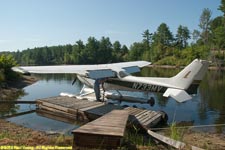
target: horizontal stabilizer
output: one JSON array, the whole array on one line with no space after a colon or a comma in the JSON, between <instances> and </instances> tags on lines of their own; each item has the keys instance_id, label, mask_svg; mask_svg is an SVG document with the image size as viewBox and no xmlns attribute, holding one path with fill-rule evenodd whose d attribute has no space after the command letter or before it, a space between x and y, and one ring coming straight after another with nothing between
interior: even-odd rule
<instances>
[{"instance_id":1,"label":"horizontal stabilizer","mask_svg":"<svg viewBox=\"0 0 225 150\"><path fill-rule=\"evenodd\" d=\"M183 90L178 89L168 88L164 94L163 95L163 96L168 97L169 97L169 96L173 98L177 101L181 103L191 99L192 98L188 93Z\"/></svg>"}]
</instances>

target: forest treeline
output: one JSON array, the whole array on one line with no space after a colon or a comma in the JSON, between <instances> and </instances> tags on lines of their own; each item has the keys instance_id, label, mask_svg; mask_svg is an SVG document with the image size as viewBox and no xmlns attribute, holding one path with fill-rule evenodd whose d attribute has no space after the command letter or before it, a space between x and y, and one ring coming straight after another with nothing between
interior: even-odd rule
<instances>
[{"instance_id":1,"label":"forest treeline","mask_svg":"<svg viewBox=\"0 0 225 150\"><path fill-rule=\"evenodd\" d=\"M94 37L89 37L86 43L80 40L72 44L65 45L40 47L13 52L4 52L0 53L1 57L0 62L0 82L3 77L4 72L7 72L7 68L3 68L4 66L1 61L4 60L12 61L12 63L8 63L15 65L14 60L15 59L19 65L46 65L69 64L97 64L118 62L127 61L143 60L150 61L156 64L167 65L185 65L192 61L193 59L198 58L209 60L217 63L224 62L225 58L225 0L221 0L221 4L217 7L222 13L224 15L212 18L212 11L207 8L203 9L202 13L199 18L199 30L190 31L187 26L179 25L175 34L170 31L169 26L165 23L161 23L158 27L156 31L151 33L149 29L147 29L139 36L142 36L142 41L133 43L129 48L125 45L122 45L119 41L111 42L109 37L102 37L101 39L97 39ZM6 56L9 54L13 56Z\"/></svg>"}]
</instances>

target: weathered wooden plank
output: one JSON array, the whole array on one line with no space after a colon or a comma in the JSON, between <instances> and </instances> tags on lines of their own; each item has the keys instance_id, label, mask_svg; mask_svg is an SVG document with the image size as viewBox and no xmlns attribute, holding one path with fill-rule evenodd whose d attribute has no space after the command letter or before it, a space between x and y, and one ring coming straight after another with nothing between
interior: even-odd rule
<instances>
[{"instance_id":1,"label":"weathered wooden plank","mask_svg":"<svg viewBox=\"0 0 225 150\"><path fill-rule=\"evenodd\" d=\"M129 115L130 114L134 112L138 110L137 109L132 107L127 107L124 109L129 111Z\"/></svg>"},{"instance_id":2,"label":"weathered wooden plank","mask_svg":"<svg viewBox=\"0 0 225 150\"><path fill-rule=\"evenodd\" d=\"M69 108L54 104L47 102L42 102L41 106L39 103L38 107L43 106L49 107L50 108L54 108L54 109L66 112L68 112L72 113L73 111L71 110L69 110ZM76 111L75 112L74 110L74 114L76 114Z\"/></svg>"},{"instance_id":3,"label":"weathered wooden plank","mask_svg":"<svg viewBox=\"0 0 225 150\"><path fill-rule=\"evenodd\" d=\"M129 112L130 115L134 115L142 111L142 109L133 108L133 110Z\"/></svg>"},{"instance_id":4,"label":"weathered wooden plank","mask_svg":"<svg viewBox=\"0 0 225 150\"><path fill-rule=\"evenodd\" d=\"M79 101L79 99L75 98L68 97L56 96L57 97L52 97L41 99L41 101L52 102L56 103L60 103L63 102L68 103L72 101Z\"/></svg>"},{"instance_id":5,"label":"weathered wooden plank","mask_svg":"<svg viewBox=\"0 0 225 150\"><path fill-rule=\"evenodd\" d=\"M174 147L178 149L183 149L185 147L185 143L171 139L162 135L156 133L151 131L152 130L147 130L148 134L157 139L163 142L164 143L165 143Z\"/></svg>"},{"instance_id":6,"label":"weathered wooden plank","mask_svg":"<svg viewBox=\"0 0 225 150\"><path fill-rule=\"evenodd\" d=\"M125 107L124 110L128 110L128 111L132 109L131 107Z\"/></svg>"},{"instance_id":7,"label":"weathered wooden plank","mask_svg":"<svg viewBox=\"0 0 225 150\"><path fill-rule=\"evenodd\" d=\"M100 104L103 104L100 102L88 102L90 103L83 104L83 105L78 108L80 109L85 108L93 106ZM69 107L72 108L74 107Z\"/></svg>"},{"instance_id":8,"label":"weathered wooden plank","mask_svg":"<svg viewBox=\"0 0 225 150\"><path fill-rule=\"evenodd\" d=\"M112 111L113 110L121 110L122 108L123 107L109 104L105 104L105 105L91 109L84 111L87 113L94 114L100 116L102 116Z\"/></svg>"},{"instance_id":9,"label":"weathered wooden plank","mask_svg":"<svg viewBox=\"0 0 225 150\"><path fill-rule=\"evenodd\" d=\"M161 114L158 114L156 115L152 118L148 120L144 123L142 123L142 125L147 126L148 126L152 123L153 124L157 119L157 121L161 119Z\"/></svg>"},{"instance_id":10,"label":"weathered wooden plank","mask_svg":"<svg viewBox=\"0 0 225 150\"><path fill-rule=\"evenodd\" d=\"M69 108L75 109L79 109L83 107L85 105L92 102L88 101L83 101L85 102L80 101L76 103L77 104L70 107Z\"/></svg>"},{"instance_id":11,"label":"weathered wooden plank","mask_svg":"<svg viewBox=\"0 0 225 150\"><path fill-rule=\"evenodd\" d=\"M155 112L151 112L147 111L137 116L134 116L139 120Z\"/></svg>"},{"instance_id":12,"label":"weathered wooden plank","mask_svg":"<svg viewBox=\"0 0 225 150\"><path fill-rule=\"evenodd\" d=\"M151 136L159 141L160 141L173 147L179 149L184 149L188 147L192 148L190 149L193 150L204 150L204 149L194 146L185 144L185 143L178 141L175 140L168 137L166 137L162 135L156 133L150 130L147 130L148 134L151 135Z\"/></svg>"},{"instance_id":13,"label":"weathered wooden plank","mask_svg":"<svg viewBox=\"0 0 225 150\"><path fill-rule=\"evenodd\" d=\"M136 118L144 113L148 112L150 110L144 110L134 115Z\"/></svg>"},{"instance_id":14,"label":"weathered wooden plank","mask_svg":"<svg viewBox=\"0 0 225 150\"><path fill-rule=\"evenodd\" d=\"M36 110L45 110L59 115L67 117L67 116L72 118L76 119L77 113L75 114L67 113L67 112L56 109L42 105L43 106L39 106L39 109Z\"/></svg>"},{"instance_id":15,"label":"weathered wooden plank","mask_svg":"<svg viewBox=\"0 0 225 150\"><path fill-rule=\"evenodd\" d=\"M80 110L85 112L86 111L99 107L100 107L106 104L102 103L94 103L93 105L85 108L81 108Z\"/></svg>"},{"instance_id":16,"label":"weathered wooden plank","mask_svg":"<svg viewBox=\"0 0 225 150\"><path fill-rule=\"evenodd\" d=\"M116 127L120 126L118 127L122 127L126 125L127 124L120 121L113 121L113 122L108 120L106 121L99 121L98 123L94 123L90 122L90 126L91 125L95 126L96 124L96 126L100 124L104 125L105 126ZM106 123L109 122L111 123Z\"/></svg>"},{"instance_id":17,"label":"weathered wooden plank","mask_svg":"<svg viewBox=\"0 0 225 150\"><path fill-rule=\"evenodd\" d=\"M125 130L120 127L112 126L114 127L110 126L96 125L94 126L89 127L84 126L75 133L84 133L93 134L104 135L117 136L121 136L122 138L123 134L123 130Z\"/></svg>"},{"instance_id":18,"label":"weathered wooden plank","mask_svg":"<svg viewBox=\"0 0 225 150\"><path fill-rule=\"evenodd\" d=\"M153 111L151 112L146 112L143 116L143 117L138 118L138 119L140 123L146 122L145 121L150 119L154 117L156 114L157 116L157 113Z\"/></svg>"},{"instance_id":19,"label":"weathered wooden plank","mask_svg":"<svg viewBox=\"0 0 225 150\"><path fill-rule=\"evenodd\" d=\"M63 111L59 109L57 109L43 105L41 105L40 104L39 109L41 109L45 110L50 111L57 114L62 116L62 117L66 116L64 117L69 116L69 118L71 114L72 115L74 119L81 121L83 121L87 122L89 119L84 112L77 110L68 109L68 111Z\"/></svg>"},{"instance_id":20,"label":"weathered wooden plank","mask_svg":"<svg viewBox=\"0 0 225 150\"><path fill-rule=\"evenodd\" d=\"M76 103L81 101L83 101L75 98L65 97L49 97L51 98L41 99L43 100L39 100L37 101L46 102L59 105L65 107L70 107L74 105L76 105Z\"/></svg>"},{"instance_id":21,"label":"weathered wooden plank","mask_svg":"<svg viewBox=\"0 0 225 150\"><path fill-rule=\"evenodd\" d=\"M45 110L41 109L43 110L38 110L36 111L37 115L48 118L59 121L67 123L74 124L76 122L77 125L77 122L75 118L77 117L61 113L57 113L50 111Z\"/></svg>"},{"instance_id":22,"label":"weathered wooden plank","mask_svg":"<svg viewBox=\"0 0 225 150\"><path fill-rule=\"evenodd\" d=\"M155 112L150 112L152 113L148 113L148 115L145 115L147 116L140 119L139 120L142 124L152 118L156 115L158 114Z\"/></svg>"}]
</instances>

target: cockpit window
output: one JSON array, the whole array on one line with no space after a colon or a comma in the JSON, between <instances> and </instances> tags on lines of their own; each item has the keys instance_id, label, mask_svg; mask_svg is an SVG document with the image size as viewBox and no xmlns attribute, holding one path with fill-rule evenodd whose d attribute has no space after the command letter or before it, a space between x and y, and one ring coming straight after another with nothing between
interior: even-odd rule
<instances>
[{"instance_id":1,"label":"cockpit window","mask_svg":"<svg viewBox=\"0 0 225 150\"><path fill-rule=\"evenodd\" d=\"M124 71L120 71L119 74L120 77L123 78L129 75L130 74Z\"/></svg>"}]
</instances>

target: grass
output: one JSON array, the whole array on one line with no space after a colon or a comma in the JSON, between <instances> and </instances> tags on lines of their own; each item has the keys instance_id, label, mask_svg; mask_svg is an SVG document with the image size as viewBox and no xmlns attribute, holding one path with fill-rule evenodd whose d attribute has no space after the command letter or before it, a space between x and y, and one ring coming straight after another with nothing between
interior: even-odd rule
<instances>
[{"instance_id":1,"label":"grass","mask_svg":"<svg viewBox=\"0 0 225 150\"><path fill-rule=\"evenodd\" d=\"M151 139L145 134L143 134L139 133L140 129L133 125L132 129L126 131L125 134L124 138L125 142L126 143L128 144L124 146L130 145L137 146L152 146L153 144Z\"/></svg>"},{"instance_id":2,"label":"grass","mask_svg":"<svg viewBox=\"0 0 225 150\"><path fill-rule=\"evenodd\" d=\"M174 139L175 140L182 141L184 136L185 131L187 131L187 129L185 128L179 128L176 123L177 122L173 122L170 126L170 138Z\"/></svg>"},{"instance_id":3,"label":"grass","mask_svg":"<svg viewBox=\"0 0 225 150\"><path fill-rule=\"evenodd\" d=\"M1 133L0 134L0 139L9 138L10 136L10 135L6 130Z\"/></svg>"}]
</instances>

